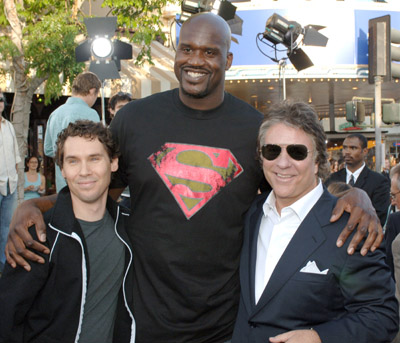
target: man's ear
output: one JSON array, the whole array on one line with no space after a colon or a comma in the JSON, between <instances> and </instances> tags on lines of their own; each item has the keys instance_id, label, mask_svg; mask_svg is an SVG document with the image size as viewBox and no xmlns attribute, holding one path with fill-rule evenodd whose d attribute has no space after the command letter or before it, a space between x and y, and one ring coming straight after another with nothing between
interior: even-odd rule
<instances>
[{"instance_id":1,"label":"man's ear","mask_svg":"<svg viewBox=\"0 0 400 343\"><path fill-rule=\"evenodd\" d=\"M118 157L114 158L111 161L111 171L114 172L118 170Z\"/></svg>"},{"instance_id":2,"label":"man's ear","mask_svg":"<svg viewBox=\"0 0 400 343\"><path fill-rule=\"evenodd\" d=\"M227 55L227 59L226 63L225 70L229 70L232 64L233 60L233 54L232 52L228 52Z\"/></svg>"}]
</instances>

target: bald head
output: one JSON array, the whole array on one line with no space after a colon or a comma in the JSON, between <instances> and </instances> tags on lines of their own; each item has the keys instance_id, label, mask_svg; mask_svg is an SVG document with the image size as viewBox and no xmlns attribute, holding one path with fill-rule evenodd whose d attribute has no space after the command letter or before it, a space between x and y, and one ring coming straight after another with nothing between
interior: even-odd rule
<instances>
[{"instance_id":1,"label":"bald head","mask_svg":"<svg viewBox=\"0 0 400 343\"><path fill-rule=\"evenodd\" d=\"M192 16L186 21L182 25L181 31L188 29L192 30L194 28L206 27L211 28L223 36L227 51L229 51L231 42L231 32L230 28L228 24L221 16L208 12L199 13Z\"/></svg>"}]
</instances>

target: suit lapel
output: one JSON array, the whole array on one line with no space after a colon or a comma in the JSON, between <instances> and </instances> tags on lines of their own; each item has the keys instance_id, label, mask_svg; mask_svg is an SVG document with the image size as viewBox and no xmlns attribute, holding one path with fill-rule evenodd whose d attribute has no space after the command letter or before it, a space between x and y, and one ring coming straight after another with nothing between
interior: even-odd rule
<instances>
[{"instance_id":1,"label":"suit lapel","mask_svg":"<svg viewBox=\"0 0 400 343\"><path fill-rule=\"evenodd\" d=\"M369 170L367 166L365 165L359 176L356 181L355 186L359 188L363 188L368 178Z\"/></svg>"},{"instance_id":2,"label":"suit lapel","mask_svg":"<svg viewBox=\"0 0 400 343\"><path fill-rule=\"evenodd\" d=\"M332 211L332 199L326 189L324 193L316 204L303 221L296 232L279 261L253 313L253 316L266 305L280 290L291 277L295 273L305 266L313 252L325 241L326 237L321 228L329 224L329 215Z\"/></svg>"},{"instance_id":3,"label":"suit lapel","mask_svg":"<svg viewBox=\"0 0 400 343\"><path fill-rule=\"evenodd\" d=\"M255 207L250 209L248 215L250 219L246 222L245 231L245 235L248 234L248 241L245 237L241 261L240 270L241 296L243 297L247 312L251 314L254 308L255 298L254 292L255 282L255 267L257 252L257 244L258 236L261 220L263 213L263 206L266 196L258 200Z\"/></svg>"},{"instance_id":4,"label":"suit lapel","mask_svg":"<svg viewBox=\"0 0 400 343\"><path fill-rule=\"evenodd\" d=\"M346 168L341 169L338 173L340 173L339 181L341 181L345 183L348 183L346 182L347 180L347 175Z\"/></svg>"}]
</instances>

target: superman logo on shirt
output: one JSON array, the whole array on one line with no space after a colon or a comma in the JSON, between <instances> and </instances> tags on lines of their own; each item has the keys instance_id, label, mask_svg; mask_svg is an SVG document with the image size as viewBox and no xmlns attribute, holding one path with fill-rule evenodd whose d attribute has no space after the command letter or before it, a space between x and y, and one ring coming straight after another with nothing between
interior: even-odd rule
<instances>
[{"instance_id":1,"label":"superman logo on shirt","mask_svg":"<svg viewBox=\"0 0 400 343\"><path fill-rule=\"evenodd\" d=\"M174 197L188 220L195 214L224 187L241 174L244 170L230 150L219 148L215 148L204 146L175 143L167 143L162 146L160 150L152 154L148 158L154 168Z\"/></svg>"}]
</instances>

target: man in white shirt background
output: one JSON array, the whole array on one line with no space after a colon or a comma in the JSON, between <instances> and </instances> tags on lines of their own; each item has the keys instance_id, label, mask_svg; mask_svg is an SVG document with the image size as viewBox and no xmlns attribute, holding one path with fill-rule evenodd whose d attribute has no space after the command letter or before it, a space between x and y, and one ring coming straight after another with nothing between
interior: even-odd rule
<instances>
[{"instance_id":1,"label":"man in white shirt background","mask_svg":"<svg viewBox=\"0 0 400 343\"><path fill-rule=\"evenodd\" d=\"M17 204L17 186L18 180L17 165L21 160L19 153L18 146L13 126L9 121L4 118L3 114L5 110L6 100L4 95L0 90L0 274L3 270L5 261L5 256L4 251L7 239L7 237L12 216Z\"/></svg>"}]
</instances>

